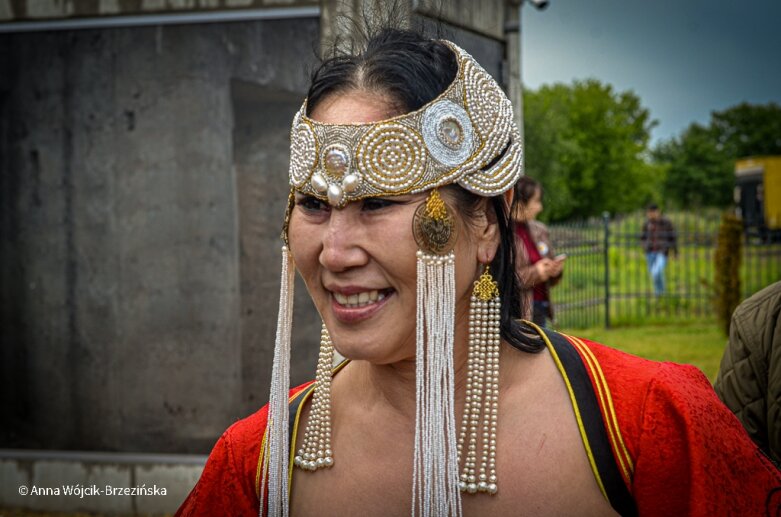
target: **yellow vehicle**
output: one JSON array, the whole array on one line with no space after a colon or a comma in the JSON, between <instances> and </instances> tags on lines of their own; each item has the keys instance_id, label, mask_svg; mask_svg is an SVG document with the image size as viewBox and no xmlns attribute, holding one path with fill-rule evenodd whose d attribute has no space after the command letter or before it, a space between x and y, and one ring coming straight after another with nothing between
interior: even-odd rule
<instances>
[{"instance_id":1,"label":"yellow vehicle","mask_svg":"<svg viewBox=\"0 0 781 517\"><path fill-rule=\"evenodd\" d=\"M766 156L742 159L735 162L736 185L735 190L735 200L739 208L739 212L747 229L756 229L763 238L781 236L781 156Z\"/></svg>"}]
</instances>

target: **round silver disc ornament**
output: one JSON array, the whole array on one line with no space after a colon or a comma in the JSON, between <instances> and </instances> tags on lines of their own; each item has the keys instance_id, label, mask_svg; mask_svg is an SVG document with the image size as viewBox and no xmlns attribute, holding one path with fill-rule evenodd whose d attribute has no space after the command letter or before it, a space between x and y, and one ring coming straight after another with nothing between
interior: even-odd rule
<instances>
[{"instance_id":1,"label":"round silver disc ornament","mask_svg":"<svg viewBox=\"0 0 781 517\"><path fill-rule=\"evenodd\" d=\"M423 137L427 148L431 156L444 165L452 167L460 165L471 156L473 148L474 130L468 114L462 107L449 100L442 100L430 106L423 115L421 124Z\"/></svg>"}]
</instances>

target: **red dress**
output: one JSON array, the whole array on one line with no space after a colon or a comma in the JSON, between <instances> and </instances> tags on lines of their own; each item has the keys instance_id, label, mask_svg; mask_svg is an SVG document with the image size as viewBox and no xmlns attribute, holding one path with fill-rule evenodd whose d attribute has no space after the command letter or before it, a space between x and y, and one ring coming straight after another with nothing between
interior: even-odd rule
<instances>
[{"instance_id":1,"label":"red dress","mask_svg":"<svg viewBox=\"0 0 781 517\"><path fill-rule=\"evenodd\" d=\"M542 335L568 388L587 455L598 484L608 501L621 514L695 516L734 515L738 516L777 515L781 512L781 473L750 439L738 420L718 399L705 376L694 366L645 360L599 344L546 330ZM267 411L265 407L253 415L232 425L216 443L199 481L177 512L175 516L256 516L259 512L260 444L266 427ZM311 383L294 388L290 393L300 411Z\"/></svg>"}]
</instances>

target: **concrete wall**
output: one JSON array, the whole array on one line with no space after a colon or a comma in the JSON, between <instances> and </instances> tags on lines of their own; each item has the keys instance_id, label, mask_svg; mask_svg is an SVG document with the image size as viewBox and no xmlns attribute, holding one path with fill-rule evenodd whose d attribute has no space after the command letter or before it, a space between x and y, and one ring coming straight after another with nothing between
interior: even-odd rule
<instances>
[{"instance_id":1,"label":"concrete wall","mask_svg":"<svg viewBox=\"0 0 781 517\"><path fill-rule=\"evenodd\" d=\"M305 20L0 35L0 158L2 166L0 326L2 333L3 446L74 449L206 453L224 428L265 397L264 358L270 357L278 287L278 230L285 204L287 129L296 105L277 103L278 94L301 100L318 35L318 21ZM275 139L250 141L264 132L242 134L243 127L272 120ZM302 361L314 365L315 347L301 346ZM247 311L256 311L263 323L247 324ZM263 254L263 268L251 257ZM254 91L248 106L244 89ZM276 154L274 160L264 160L263 153ZM310 341L319 342L316 328Z\"/></svg>"},{"instance_id":2,"label":"concrete wall","mask_svg":"<svg viewBox=\"0 0 781 517\"><path fill-rule=\"evenodd\" d=\"M46 19L58 19L100 16L136 15L151 14L220 11L289 7L318 6L318 0L87 0L0 0L0 21L26 21Z\"/></svg>"},{"instance_id":3,"label":"concrete wall","mask_svg":"<svg viewBox=\"0 0 781 517\"><path fill-rule=\"evenodd\" d=\"M504 41L505 37L504 27L507 0L482 0L478 1L470 0L412 0L413 7L417 13L433 19L444 21L454 26L468 30L498 41Z\"/></svg>"},{"instance_id":4,"label":"concrete wall","mask_svg":"<svg viewBox=\"0 0 781 517\"><path fill-rule=\"evenodd\" d=\"M258 409L267 399L278 301L280 229L286 200L289 124L306 91L321 32L321 22L309 19L105 29L0 35L0 403L4 409L0 431L0 447L207 454L219 434L232 422ZM468 11L458 25L435 23L421 6L417 11L409 10L411 23L427 25L466 48L502 83L506 77L505 44L493 35L499 14ZM299 280L295 313L292 383L304 382L313 374L319 339L319 320ZM323 1L324 16L333 3Z\"/></svg>"}]
</instances>

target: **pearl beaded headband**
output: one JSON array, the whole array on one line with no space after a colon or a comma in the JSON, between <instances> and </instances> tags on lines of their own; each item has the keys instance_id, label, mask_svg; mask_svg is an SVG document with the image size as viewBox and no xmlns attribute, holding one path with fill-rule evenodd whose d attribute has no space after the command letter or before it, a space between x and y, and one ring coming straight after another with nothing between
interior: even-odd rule
<instances>
[{"instance_id":1,"label":"pearl beaded headband","mask_svg":"<svg viewBox=\"0 0 781 517\"><path fill-rule=\"evenodd\" d=\"M306 100L294 118L291 130L290 184L298 191L314 196L336 206L367 197L409 194L456 182L466 189L483 196L493 196L505 192L520 178L522 151L510 101L493 78L465 51L451 42L443 41L455 52L458 62L458 72L454 81L441 95L418 110L386 120L365 124L328 124L315 121L306 116Z\"/></svg>"}]
</instances>

